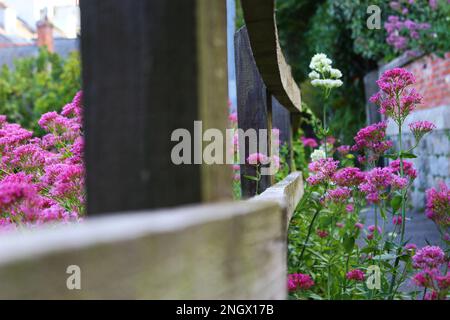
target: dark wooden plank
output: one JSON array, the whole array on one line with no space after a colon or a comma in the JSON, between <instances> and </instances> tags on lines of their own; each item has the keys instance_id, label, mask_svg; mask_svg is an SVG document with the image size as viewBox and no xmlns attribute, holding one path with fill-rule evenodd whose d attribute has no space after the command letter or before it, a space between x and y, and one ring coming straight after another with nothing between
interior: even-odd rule
<instances>
[{"instance_id":1,"label":"dark wooden plank","mask_svg":"<svg viewBox=\"0 0 450 320\"><path fill-rule=\"evenodd\" d=\"M273 128L279 129L280 133L279 139L280 141L280 149L283 145L287 145L288 149L288 154L286 160L288 164L290 169L292 169L293 152L292 145L292 139L293 133L291 123L291 113L278 102L275 97L272 97L272 124Z\"/></svg>"},{"instance_id":2,"label":"dark wooden plank","mask_svg":"<svg viewBox=\"0 0 450 320\"><path fill-rule=\"evenodd\" d=\"M185 128L193 134L193 120L205 120L206 125L226 129L226 15L225 1L215 1L210 5L200 0L173 1L117 0L80 0L81 9L83 77L86 111L85 117L88 214L164 207L228 197L224 185L230 182L225 179L212 178L206 166L194 165L174 165L171 160L171 149L178 142L171 142L171 134L175 129ZM206 32L200 32L199 26L210 29ZM210 74L207 80L205 68L209 68ZM209 113L205 111L206 105L214 111ZM217 121L205 119L214 116ZM198 63L208 56L207 62ZM228 175L222 172L218 178Z\"/></svg>"},{"instance_id":3,"label":"dark wooden plank","mask_svg":"<svg viewBox=\"0 0 450 320\"><path fill-rule=\"evenodd\" d=\"M271 94L274 95L281 104L292 112L301 112L301 99L300 90L296 82L292 77L291 68L286 62L279 43L275 15L275 0L241 0L245 21L248 32L255 61L264 82Z\"/></svg>"},{"instance_id":4,"label":"dark wooden plank","mask_svg":"<svg viewBox=\"0 0 450 320\"><path fill-rule=\"evenodd\" d=\"M238 127L245 131L252 128L257 130L262 129L270 130L271 124L270 107L271 109L271 96L267 94L267 90L256 66L252 53L246 28L244 27L239 30L235 35L236 71L238 115ZM256 183L243 176L255 176L255 167L249 164L245 164L241 166L241 174L242 196L249 197L256 195ZM263 176L258 189L259 194L272 184L272 176ZM240 156L246 159L249 155L249 146L247 138L245 144L240 146ZM270 133L268 137L270 140Z\"/></svg>"}]
</instances>

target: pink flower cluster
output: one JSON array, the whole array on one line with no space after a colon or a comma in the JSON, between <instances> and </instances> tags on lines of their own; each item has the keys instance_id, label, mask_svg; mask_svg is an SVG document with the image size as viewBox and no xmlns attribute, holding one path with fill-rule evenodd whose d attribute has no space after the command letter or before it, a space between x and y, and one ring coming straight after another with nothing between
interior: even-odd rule
<instances>
[{"instance_id":1,"label":"pink flower cluster","mask_svg":"<svg viewBox=\"0 0 450 320\"><path fill-rule=\"evenodd\" d=\"M347 167L337 171L333 176L333 180L338 186L347 187L352 187L357 186L362 183L365 179L365 173L360 170L359 168L353 167Z\"/></svg>"},{"instance_id":2,"label":"pink flower cluster","mask_svg":"<svg viewBox=\"0 0 450 320\"><path fill-rule=\"evenodd\" d=\"M412 123L411 124L410 122L409 127L414 136L416 140L416 141L420 141L424 135L430 132L436 128L436 126L432 123L428 121L417 121Z\"/></svg>"},{"instance_id":3,"label":"pink flower cluster","mask_svg":"<svg viewBox=\"0 0 450 320\"><path fill-rule=\"evenodd\" d=\"M268 157L265 155L261 153L253 153L252 155L251 153L247 159L247 161L248 163L253 165L266 164L268 163Z\"/></svg>"},{"instance_id":4,"label":"pink flower cluster","mask_svg":"<svg viewBox=\"0 0 450 320\"><path fill-rule=\"evenodd\" d=\"M303 144L305 147L316 148L318 145L317 141L313 138L301 137L301 140Z\"/></svg>"},{"instance_id":5,"label":"pink flower cluster","mask_svg":"<svg viewBox=\"0 0 450 320\"><path fill-rule=\"evenodd\" d=\"M417 252L413 257L413 267L421 270L412 277L413 282L418 286L431 290L425 298L428 300L445 299L446 295L450 286L450 273L443 274L440 269L444 265L449 262L446 259L445 254L441 248L436 246L427 246L417 251Z\"/></svg>"},{"instance_id":6,"label":"pink flower cluster","mask_svg":"<svg viewBox=\"0 0 450 320\"><path fill-rule=\"evenodd\" d=\"M408 42L411 40L416 40L420 39L420 32L426 30L430 29L430 24L426 23L418 23L409 19L404 20L398 16L392 15L388 17L388 21L384 25L385 29L388 35L387 36L386 41L389 45L393 47L398 51L404 51L408 46ZM407 8L402 9L402 14L406 14L408 10ZM408 32L408 35L405 35L404 31Z\"/></svg>"},{"instance_id":7,"label":"pink flower cluster","mask_svg":"<svg viewBox=\"0 0 450 320\"><path fill-rule=\"evenodd\" d=\"M440 183L440 190L436 190L435 188L428 189L426 192L426 216L430 219L434 221L438 226L442 226L444 228L448 228L450 225L450 188L443 183Z\"/></svg>"},{"instance_id":8,"label":"pink flower cluster","mask_svg":"<svg viewBox=\"0 0 450 320\"><path fill-rule=\"evenodd\" d=\"M414 180L417 176L417 172L412 163L408 161L404 160L402 160L403 167L403 171L404 175L408 176L411 180ZM392 169L393 173L400 175L401 169L400 160L399 159L392 161L388 166Z\"/></svg>"},{"instance_id":9,"label":"pink flower cluster","mask_svg":"<svg viewBox=\"0 0 450 320\"><path fill-rule=\"evenodd\" d=\"M325 230L318 229L317 231L316 229L316 232L317 236L321 238L325 238L328 237L329 233Z\"/></svg>"},{"instance_id":10,"label":"pink flower cluster","mask_svg":"<svg viewBox=\"0 0 450 320\"><path fill-rule=\"evenodd\" d=\"M372 240L376 235L380 235L382 234L382 230L381 227L373 225L372 225L367 228L367 229L369 233L367 236L368 241L369 240Z\"/></svg>"},{"instance_id":11,"label":"pink flower cluster","mask_svg":"<svg viewBox=\"0 0 450 320\"><path fill-rule=\"evenodd\" d=\"M371 162L375 161L385 152L392 147L393 144L392 141L385 141L387 124L386 122L378 122L380 123L373 124L359 130L357 134L354 138L355 144L352 148L353 151L368 151L372 153L367 161Z\"/></svg>"},{"instance_id":12,"label":"pink flower cluster","mask_svg":"<svg viewBox=\"0 0 450 320\"><path fill-rule=\"evenodd\" d=\"M406 187L408 183L407 179L394 174L393 170L389 167L381 168L376 167L365 174L365 182L359 185L360 191L366 194L366 198L369 203L378 203L381 199L381 197L384 193L388 192L390 187L394 189L402 189Z\"/></svg>"},{"instance_id":13,"label":"pink flower cluster","mask_svg":"<svg viewBox=\"0 0 450 320\"><path fill-rule=\"evenodd\" d=\"M394 68L383 73L383 74L377 82L380 89L380 91L370 98L370 101L380 106L380 113L393 119L399 124L403 123L404 119L408 116L410 112L414 110L416 105L421 103L423 98L414 88L409 90L408 87L416 82L416 80L413 74L407 70L402 68Z\"/></svg>"},{"instance_id":14,"label":"pink flower cluster","mask_svg":"<svg viewBox=\"0 0 450 320\"><path fill-rule=\"evenodd\" d=\"M351 196L351 189L350 189L346 187L338 187L338 188L330 190L328 192L326 196L326 199L334 203L339 204L344 204L348 201Z\"/></svg>"},{"instance_id":15,"label":"pink flower cluster","mask_svg":"<svg viewBox=\"0 0 450 320\"><path fill-rule=\"evenodd\" d=\"M329 181L337 169L340 161L336 161L331 158L327 158L325 159L320 159L309 164L308 167L309 171L315 174L308 177L307 182L312 185L316 185L320 183Z\"/></svg>"},{"instance_id":16,"label":"pink flower cluster","mask_svg":"<svg viewBox=\"0 0 450 320\"><path fill-rule=\"evenodd\" d=\"M345 145L343 145L339 147L338 146L337 150L340 155L343 156L347 155L351 150L351 146Z\"/></svg>"},{"instance_id":17,"label":"pink flower cluster","mask_svg":"<svg viewBox=\"0 0 450 320\"><path fill-rule=\"evenodd\" d=\"M349 280L360 281L364 281L364 278L365 276L363 271L359 269L355 269L348 272L347 271L346 278Z\"/></svg>"},{"instance_id":18,"label":"pink flower cluster","mask_svg":"<svg viewBox=\"0 0 450 320\"><path fill-rule=\"evenodd\" d=\"M296 274L289 274L288 277L288 288L290 292L294 292L298 290L306 290L313 286L314 282L309 275L298 273L294 273Z\"/></svg>"},{"instance_id":19,"label":"pink flower cluster","mask_svg":"<svg viewBox=\"0 0 450 320\"><path fill-rule=\"evenodd\" d=\"M84 146L82 134L82 94L78 93L72 102L64 107L61 113L52 112L44 114L38 124L48 133L41 138L33 137L33 133L22 128L18 125L8 123L5 116L0 116L0 229L14 229L20 226L33 226L48 222L59 221L67 222L80 220L84 212L85 195L84 186L84 167L82 157Z\"/></svg>"}]
</instances>

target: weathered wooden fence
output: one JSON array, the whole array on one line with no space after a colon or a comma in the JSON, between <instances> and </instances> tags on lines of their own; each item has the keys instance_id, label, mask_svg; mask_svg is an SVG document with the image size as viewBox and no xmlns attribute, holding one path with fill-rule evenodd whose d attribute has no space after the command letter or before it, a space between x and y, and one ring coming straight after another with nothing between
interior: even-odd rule
<instances>
[{"instance_id":1,"label":"weathered wooden fence","mask_svg":"<svg viewBox=\"0 0 450 320\"><path fill-rule=\"evenodd\" d=\"M173 165L171 159L171 133L178 128L186 128L194 135L193 124L197 119L203 121L203 129L216 128L224 132L227 125L226 31L225 0L146 1L142 0L81 0L83 77L85 97L85 123L88 212L89 217L82 224L46 228L28 232L0 235L0 299L19 298L74 299L78 298L231 299L282 299L286 297L286 234L289 220L303 193L303 181L300 173L294 172L273 187L270 177L261 185L261 194L246 201L216 203L223 200L230 200L231 170L227 165ZM236 47L239 100L239 127L253 129L279 127L283 142L291 143L291 120L300 111L300 93L285 62L278 43L274 13L274 0L242 0L247 26L236 34ZM73 264L81 269L81 290L68 290L66 269ZM243 179L243 194L249 196L254 194L255 186ZM243 165L242 173L250 172L251 166Z\"/></svg>"}]
</instances>

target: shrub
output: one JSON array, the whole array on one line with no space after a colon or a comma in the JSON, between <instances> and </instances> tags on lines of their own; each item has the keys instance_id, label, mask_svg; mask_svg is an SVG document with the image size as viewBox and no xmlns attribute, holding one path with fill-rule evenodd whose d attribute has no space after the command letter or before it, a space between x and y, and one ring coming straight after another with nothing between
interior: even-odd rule
<instances>
[{"instance_id":1,"label":"shrub","mask_svg":"<svg viewBox=\"0 0 450 320\"><path fill-rule=\"evenodd\" d=\"M4 65L0 72L0 114L6 115L8 120L19 124L24 128L35 131L39 136L44 133L37 124L37 121L43 113L54 110L60 111L59 107L69 103L74 95L79 91L81 86L80 73L80 65L79 54L76 52L71 53L67 59L63 59L57 54L48 52L45 48L41 48L37 57L22 58L15 61L13 70Z\"/></svg>"}]
</instances>

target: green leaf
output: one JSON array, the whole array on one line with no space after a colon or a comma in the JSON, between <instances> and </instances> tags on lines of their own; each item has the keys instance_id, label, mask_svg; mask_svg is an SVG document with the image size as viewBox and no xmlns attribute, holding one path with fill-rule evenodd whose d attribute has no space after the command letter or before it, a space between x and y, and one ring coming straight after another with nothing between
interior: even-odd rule
<instances>
[{"instance_id":1,"label":"green leaf","mask_svg":"<svg viewBox=\"0 0 450 320\"><path fill-rule=\"evenodd\" d=\"M383 255L378 255L373 257L373 260L379 261L392 260L396 258L397 256L394 254L381 254Z\"/></svg>"},{"instance_id":2,"label":"green leaf","mask_svg":"<svg viewBox=\"0 0 450 320\"><path fill-rule=\"evenodd\" d=\"M400 195L395 195L391 200L390 204L395 213L396 212L400 209L402 203L403 197Z\"/></svg>"},{"instance_id":3,"label":"green leaf","mask_svg":"<svg viewBox=\"0 0 450 320\"><path fill-rule=\"evenodd\" d=\"M398 158L398 154L386 154L384 157L394 160L397 160Z\"/></svg>"},{"instance_id":4,"label":"green leaf","mask_svg":"<svg viewBox=\"0 0 450 320\"><path fill-rule=\"evenodd\" d=\"M345 236L344 234L343 243L344 249L346 253L351 253L354 247L355 243L355 239L353 236L349 236L346 234Z\"/></svg>"},{"instance_id":5,"label":"green leaf","mask_svg":"<svg viewBox=\"0 0 450 320\"><path fill-rule=\"evenodd\" d=\"M255 181L259 181L259 179L253 176L250 176L244 175L245 178L251 180Z\"/></svg>"},{"instance_id":6,"label":"green leaf","mask_svg":"<svg viewBox=\"0 0 450 320\"><path fill-rule=\"evenodd\" d=\"M405 159L411 159L416 158L418 157L414 154L413 153L401 152L400 154L400 158Z\"/></svg>"}]
</instances>

